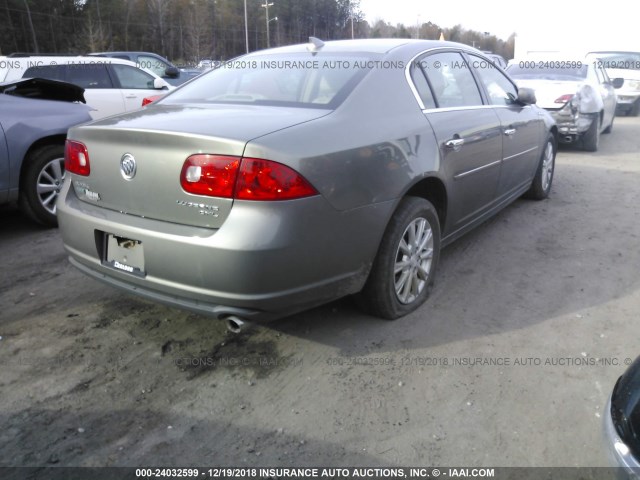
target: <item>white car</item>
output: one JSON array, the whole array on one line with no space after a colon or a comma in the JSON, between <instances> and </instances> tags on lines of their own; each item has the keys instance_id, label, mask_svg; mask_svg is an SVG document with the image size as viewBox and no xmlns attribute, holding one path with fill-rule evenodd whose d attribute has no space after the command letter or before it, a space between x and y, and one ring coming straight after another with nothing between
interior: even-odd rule
<instances>
[{"instance_id":1,"label":"white car","mask_svg":"<svg viewBox=\"0 0 640 480\"><path fill-rule=\"evenodd\" d=\"M558 140L563 143L579 143L586 151L598 151L600 133L610 133L613 126L616 107L616 89L623 85L623 79L617 78L612 81L600 64L584 58L574 58L562 59L558 57L548 58L536 58L515 59L509 62L507 72L520 87L532 88L535 92L538 105L550 113L558 125Z\"/></svg>"},{"instance_id":2,"label":"white car","mask_svg":"<svg viewBox=\"0 0 640 480\"><path fill-rule=\"evenodd\" d=\"M63 81L77 85L85 89L84 95L87 103L93 110L89 113L94 120L140 108L144 98L166 92L175 88L151 71L139 68L136 64L130 61L112 58L102 58L83 56L26 56L24 57L0 57L0 82L14 81L23 78L40 78Z\"/></svg>"},{"instance_id":3,"label":"white car","mask_svg":"<svg viewBox=\"0 0 640 480\"><path fill-rule=\"evenodd\" d=\"M640 114L640 52L616 51L600 51L598 52L590 52L588 55L593 61L603 66L610 77L620 77L624 79L624 84L617 93L617 112L633 116Z\"/></svg>"}]
</instances>

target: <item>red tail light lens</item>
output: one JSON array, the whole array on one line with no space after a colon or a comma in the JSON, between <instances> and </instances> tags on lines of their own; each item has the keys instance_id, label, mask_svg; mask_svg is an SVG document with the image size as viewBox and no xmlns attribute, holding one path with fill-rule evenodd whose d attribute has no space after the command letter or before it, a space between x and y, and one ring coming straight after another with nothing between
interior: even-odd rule
<instances>
[{"instance_id":1,"label":"red tail light lens","mask_svg":"<svg viewBox=\"0 0 640 480\"><path fill-rule=\"evenodd\" d=\"M267 160L203 154L198 154L188 157L183 166L180 178L181 186L186 192L198 195L217 197L264 201L296 199L314 195L318 193L302 176L292 169L279 163Z\"/></svg>"},{"instance_id":2,"label":"red tail light lens","mask_svg":"<svg viewBox=\"0 0 640 480\"><path fill-rule=\"evenodd\" d=\"M568 102L572 99L574 95L572 94L564 94L556 99L554 102L555 103L564 104Z\"/></svg>"},{"instance_id":3,"label":"red tail light lens","mask_svg":"<svg viewBox=\"0 0 640 480\"><path fill-rule=\"evenodd\" d=\"M65 149L65 170L74 174L84 176L88 176L90 173L90 164L88 152L86 146L80 142L70 140L66 140Z\"/></svg>"},{"instance_id":4,"label":"red tail light lens","mask_svg":"<svg viewBox=\"0 0 640 480\"><path fill-rule=\"evenodd\" d=\"M193 194L229 198L233 197L235 183L240 162L240 157L220 156L204 154L197 154L188 157L183 166L180 179L182 188L187 192Z\"/></svg>"},{"instance_id":5,"label":"red tail light lens","mask_svg":"<svg viewBox=\"0 0 640 480\"><path fill-rule=\"evenodd\" d=\"M243 158L238 178L235 197L244 200L284 200L301 198L317 194L317 192L302 176L292 169L282 164L267 160L248 158Z\"/></svg>"}]
</instances>

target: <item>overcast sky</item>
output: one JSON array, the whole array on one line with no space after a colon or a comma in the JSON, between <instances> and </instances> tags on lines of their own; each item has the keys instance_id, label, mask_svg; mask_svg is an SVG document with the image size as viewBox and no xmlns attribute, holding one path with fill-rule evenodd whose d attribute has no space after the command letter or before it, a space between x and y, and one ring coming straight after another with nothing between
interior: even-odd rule
<instances>
[{"instance_id":1,"label":"overcast sky","mask_svg":"<svg viewBox=\"0 0 640 480\"><path fill-rule=\"evenodd\" d=\"M407 26L415 26L418 20L422 23L430 21L446 28L460 23L464 28L489 33L505 40L515 31L519 36L550 44L562 44L579 48L596 49L626 49L640 51L640 37L637 33L639 8L629 8L628 4L612 2L594 4L570 0L537 0L530 2L517 1L509 2L494 0L455 0L445 1L423 0L361 0L360 7L367 21L372 24L378 17L392 24L403 23Z\"/></svg>"}]
</instances>

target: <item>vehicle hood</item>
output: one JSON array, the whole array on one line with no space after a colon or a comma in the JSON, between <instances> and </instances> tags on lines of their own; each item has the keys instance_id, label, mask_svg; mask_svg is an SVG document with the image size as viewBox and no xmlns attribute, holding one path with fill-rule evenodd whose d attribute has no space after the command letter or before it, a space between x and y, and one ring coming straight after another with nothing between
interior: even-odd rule
<instances>
[{"instance_id":1,"label":"vehicle hood","mask_svg":"<svg viewBox=\"0 0 640 480\"><path fill-rule=\"evenodd\" d=\"M33 99L50 100L86 103L84 96L84 89L76 85L69 83L60 81L37 78L29 78L0 84L0 93Z\"/></svg>"},{"instance_id":2,"label":"vehicle hood","mask_svg":"<svg viewBox=\"0 0 640 480\"><path fill-rule=\"evenodd\" d=\"M581 90L587 83L580 81L566 81L535 79L524 79L520 80L516 79L516 82L519 87L524 87L534 89L537 101L537 105L546 109L558 109L563 107L563 105L554 101L565 94L575 94Z\"/></svg>"},{"instance_id":3,"label":"vehicle hood","mask_svg":"<svg viewBox=\"0 0 640 480\"><path fill-rule=\"evenodd\" d=\"M608 75L611 79L618 78L628 79L635 80L640 80L640 70L624 69L613 68L609 68L606 70Z\"/></svg>"},{"instance_id":4,"label":"vehicle hood","mask_svg":"<svg viewBox=\"0 0 640 480\"><path fill-rule=\"evenodd\" d=\"M227 217L233 203L233 199L191 195L183 190L179 180L184 161L193 154L208 154L241 157L249 141L276 131L328 115L331 110L235 105L160 105L122 115L106 118L69 131L68 138L82 142L87 147L91 171L89 177L71 175L73 188L81 201L129 214L170 222L218 229ZM125 153L135 158L137 170L134 179L126 180L122 176L120 163Z\"/></svg>"}]
</instances>

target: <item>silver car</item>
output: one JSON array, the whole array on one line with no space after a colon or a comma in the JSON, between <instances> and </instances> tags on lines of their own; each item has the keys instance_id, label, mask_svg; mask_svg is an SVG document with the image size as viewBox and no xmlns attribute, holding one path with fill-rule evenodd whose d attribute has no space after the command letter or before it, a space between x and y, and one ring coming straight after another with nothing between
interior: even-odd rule
<instances>
[{"instance_id":1,"label":"silver car","mask_svg":"<svg viewBox=\"0 0 640 480\"><path fill-rule=\"evenodd\" d=\"M597 151L601 133L611 133L613 126L616 108L616 89L621 87L624 81L618 78L611 80L599 62L582 58L545 57L545 58L529 58L512 60L507 71L518 85L534 89L537 99L537 104L551 113L558 125L560 142L568 144L576 143L588 151Z\"/></svg>"},{"instance_id":2,"label":"silver car","mask_svg":"<svg viewBox=\"0 0 640 480\"><path fill-rule=\"evenodd\" d=\"M283 316L354 293L367 313L392 320L413 311L425 301L433 283L440 249L526 193L537 200L547 197L553 179L557 129L549 114L536 106L532 91L517 88L506 74L475 49L449 42L401 40L366 40L326 42L314 39L307 44L256 52L219 66L141 110L72 129L66 147L67 178L58 205L62 237L72 263L90 276L147 298L227 319L230 323Z\"/></svg>"},{"instance_id":3,"label":"silver car","mask_svg":"<svg viewBox=\"0 0 640 480\"><path fill-rule=\"evenodd\" d=\"M0 85L0 204L17 202L25 213L37 222L46 226L57 226L56 211L56 200L62 184L64 175L64 155L66 134L69 127L92 120L88 108L84 103L83 89L67 83L40 79L27 79Z\"/></svg>"}]
</instances>

